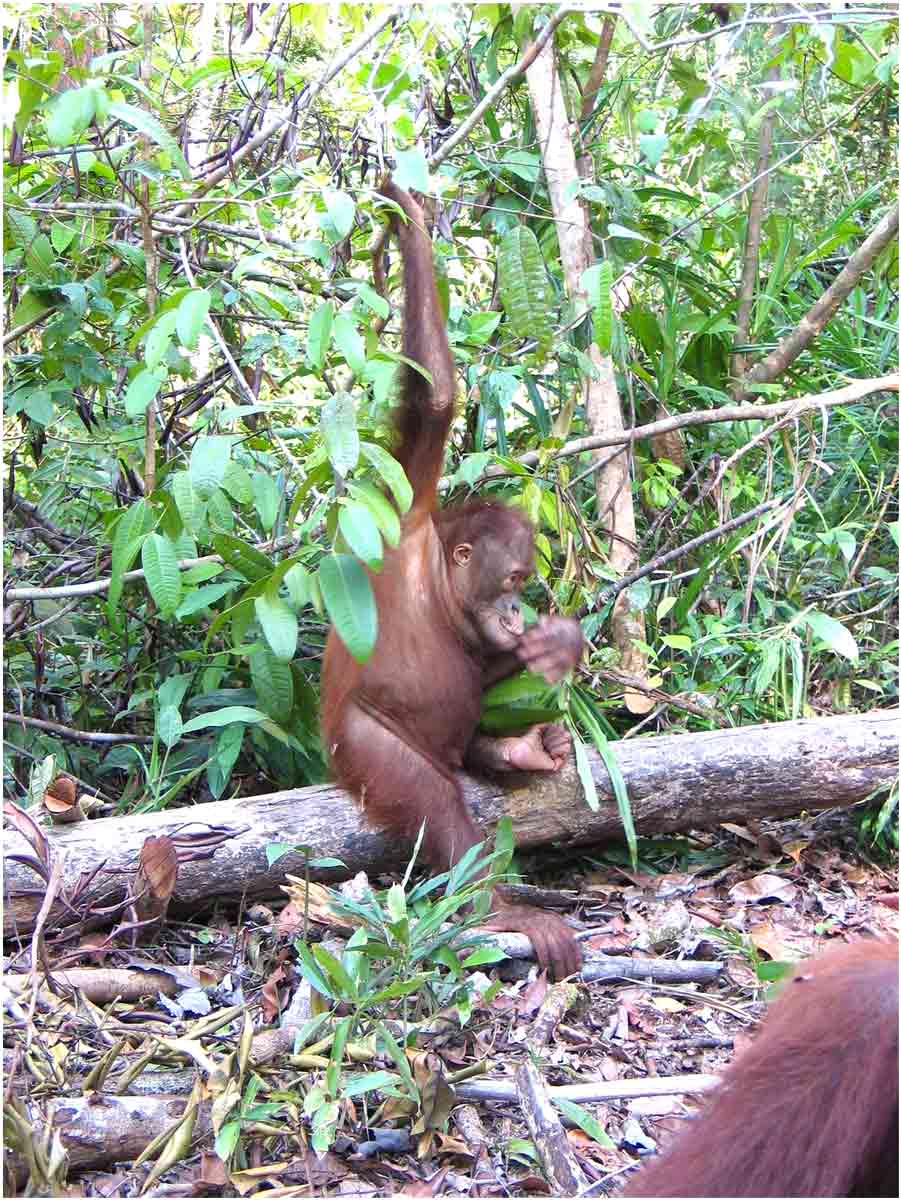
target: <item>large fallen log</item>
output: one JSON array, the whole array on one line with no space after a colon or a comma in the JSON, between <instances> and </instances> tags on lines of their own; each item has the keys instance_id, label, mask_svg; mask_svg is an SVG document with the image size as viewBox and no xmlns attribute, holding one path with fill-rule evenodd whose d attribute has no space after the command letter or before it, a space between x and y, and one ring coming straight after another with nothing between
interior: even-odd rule
<instances>
[{"instance_id":1,"label":"large fallen log","mask_svg":"<svg viewBox=\"0 0 901 1200\"><path fill-rule=\"evenodd\" d=\"M637 829L647 834L711 826L723 821L776 817L856 803L896 774L898 758L898 715L894 710L688 734L620 741L611 746L627 786ZM142 843L149 836L203 834L213 828L227 835L210 857L180 865L175 901L192 910L209 900L277 895L286 873L304 875L304 855L293 852L267 867L266 847L275 842L309 845L313 856L341 858L345 869L311 869L311 878L325 880L392 867L406 860L410 848L367 828L350 798L335 786L318 786L198 805L188 809L87 821L49 830L50 856L64 854L63 887L72 886L82 874L102 868L94 882L94 904L119 898L134 872ZM589 754L600 803L596 812L588 808L573 765L556 775L521 776L508 784L462 776L467 800L487 831L503 816L510 816L519 847L547 845L582 846L621 836L621 825L607 771L599 755ZM29 932L46 891L43 881L25 864L9 856L30 853L24 837L14 829L6 831L4 933Z\"/></svg>"}]
</instances>

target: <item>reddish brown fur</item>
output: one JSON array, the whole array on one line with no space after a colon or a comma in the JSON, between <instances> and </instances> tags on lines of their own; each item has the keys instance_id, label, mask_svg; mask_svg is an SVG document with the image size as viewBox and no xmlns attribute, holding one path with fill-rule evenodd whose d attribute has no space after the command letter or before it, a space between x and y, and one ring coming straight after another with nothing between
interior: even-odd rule
<instances>
[{"instance_id":1,"label":"reddish brown fur","mask_svg":"<svg viewBox=\"0 0 901 1200\"><path fill-rule=\"evenodd\" d=\"M429 371L432 383L412 367L405 368L397 419L397 456L413 486L413 506L403 519L401 545L387 550L381 571L369 575L378 608L379 631L375 650L366 665L356 663L333 631L328 638L322 676L322 737L338 780L358 798L370 822L413 840L425 819L423 851L430 862L444 869L483 837L469 814L455 774L478 741L482 765L498 766L502 752L475 738L483 687L540 658L541 648L571 667L582 650L578 624L563 618L545 618L541 629L522 637L519 648L503 652L488 649L472 611L475 601L496 596L498 605L517 600L506 583L513 562L518 576L532 570L533 530L525 515L493 501L479 501L437 513L437 487L453 413L455 375L434 280L431 246L418 204L389 182L382 192L401 206L408 220L393 222L403 257L405 295L403 354ZM571 933L558 916L496 903L495 925L529 933L540 959L562 975L576 970L581 956ZM523 755L548 752L559 766L567 749L558 730L518 744ZM465 562L454 558L463 542ZM557 678L562 672L559 661L551 670ZM521 650L531 637L532 652Z\"/></svg>"},{"instance_id":2,"label":"reddish brown fur","mask_svg":"<svg viewBox=\"0 0 901 1200\"><path fill-rule=\"evenodd\" d=\"M853 945L833 948L800 968L781 992L751 1046L730 1067L708 1108L660 1159L639 1170L622 1194L628 1197L898 1197L898 944L866 939Z\"/></svg>"}]
</instances>

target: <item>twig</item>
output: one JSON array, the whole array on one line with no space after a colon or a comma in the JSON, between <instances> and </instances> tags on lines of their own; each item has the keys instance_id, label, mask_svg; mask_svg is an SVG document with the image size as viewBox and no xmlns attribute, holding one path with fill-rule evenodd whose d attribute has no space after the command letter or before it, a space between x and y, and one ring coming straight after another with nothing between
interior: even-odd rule
<instances>
[{"instance_id":1,"label":"twig","mask_svg":"<svg viewBox=\"0 0 901 1200\"><path fill-rule=\"evenodd\" d=\"M580 611L580 616L586 615L592 608L596 609L642 578L672 561L693 552L708 543L718 539L786 502L783 498L778 497L765 502L686 543L654 558L639 570L603 588L589 606L584 606Z\"/></svg>"},{"instance_id":2,"label":"twig","mask_svg":"<svg viewBox=\"0 0 901 1200\"><path fill-rule=\"evenodd\" d=\"M43 588L22 586L8 589L4 595L7 600L28 600L97 595L107 591L111 583L111 577L105 577L85 583L55 586ZM278 538L258 544L255 548L262 552L274 552L284 550L297 543L298 539L293 535L284 535ZM199 565L210 563L223 563L221 556L213 554L195 558L178 560L177 567L181 570L186 570ZM122 580L126 582L144 578L145 573L143 569L136 569L123 573Z\"/></svg>"},{"instance_id":3,"label":"twig","mask_svg":"<svg viewBox=\"0 0 901 1200\"><path fill-rule=\"evenodd\" d=\"M529 1060L516 1069L515 1081L520 1103L538 1156L552 1195L565 1196L580 1195L587 1188L587 1181L577 1161L559 1117L554 1109L549 1093L534 1063Z\"/></svg>"},{"instance_id":4,"label":"twig","mask_svg":"<svg viewBox=\"0 0 901 1200\"><path fill-rule=\"evenodd\" d=\"M899 391L901 375L894 373L882 377L855 381L841 388L817 395L800 397L770 404L735 404L707 410L695 410L612 434L595 435L573 440L552 452L556 458L568 456L603 447L626 444L678 429L727 421L754 420L778 417L794 411L798 415L812 409L855 403L878 391ZM532 451L518 457L516 461L525 466L537 465L545 451ZM491 477L494 469L488 469L481 478Z\"/></svg>"},{"instance_id":5,"label":"twig","mask_svg":"<svg viewBox=\"0 0 901 1200\"><path fill-rule=\"evenodd\" d=\"M510 83L522 76L552 36L557 26L575 10L563 5L549 19L547 23L535 39L527 48L520 59L504 71L478 104L456 130L429 159L429 166L432 170L445 160L467 136L488 110L493 107L497 99Z\"/></svg>"},{"instance_id":6,"label":"twig","mask_svg":"<svg viewBox=\"0 0 901 1200\"><path fill-rule=\"evenodd\" d=\"M13 713L3 713L4 720L40 729L69 741L86 742L103 745L132 743L151 744L153 740L152 736L140 735L100 733L77 730L54 722Z\"/></svg>"},{"instance_id":7,"label":"twig","mask_svg":"<svg viewBox=\"0 0 901 1200\"><path fill-rule=\"evenodd\" d=\"M745 384L768 382L780 376L821 331L881 251L897 237L899 226L899 206L895 204L848 260L841 272L786 338L769 354L745 375ZM736 398L741 400L746 394L746 390Z\"/></svg>"},{"instance_id":8,"label":"twig","mask_svg":"<svg viewBox=\"0 0 901 1200\"><path fill-rule=\"evenodd\" d=\"M585 1104L617 1100L628 1100L642 1097L693 1094L709 1091L719 1084L719 1076L699 1073L672 1077L656 1077L557 1086L547 1088L551 1098L567 1099L574 1103ZM508 1079L468 1081L457 1086L454 1091L459 1099L477 1101L516 1101L518 1096L515 1084Z\"/></svg>"}]
</instances>

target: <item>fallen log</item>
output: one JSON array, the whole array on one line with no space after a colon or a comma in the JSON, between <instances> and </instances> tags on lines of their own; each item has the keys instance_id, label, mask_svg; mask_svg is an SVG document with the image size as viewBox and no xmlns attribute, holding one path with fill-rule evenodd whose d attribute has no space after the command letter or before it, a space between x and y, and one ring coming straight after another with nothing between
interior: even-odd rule
<instances>
[{"instance_id":1,"label":"fallen log","mask_svg":"<svg viewBox=\"0 0 901 1200\"><path fill-rule=\"evenodd\" d=\"M637 830L649 834L710 826L726 821L781 817L858 802L896 775L898 755L898 715L893 709L873 712L617 742L611 746L626 783ZM204 804L185 809L84 821L46 831L51 859L63 854L63 889L72 887L81 875L100 870L92 885L92 904L115 902L133 877L145 838L172 835L182 846L215 830L226 836L210 855L180 864L173 904L195 913L200 905L217 900L278 895L287 873L305 876L305 855L293 851L267 866L266 847L276 842L311 846L313 855L342 859L345 868L310 868L309 878L326 881L344 878L362 869L370 873L405 863L410 848L367 828L350 797L332 785L319 786ZM520 848L552 844L577 847L621 836L621 824L607 771L598 754L588 753L600 802L596 812L587 807L574 765L557 774L522 776L507 783L462 776L467 802L488 832L502 816L509 816ZM16 856L34 854L22 833L12 828L6 834L4 934L29 933L46 890L40 877ZM47 925L53 927L64 908L58 902Z\"/></svg>"}]
</instances>

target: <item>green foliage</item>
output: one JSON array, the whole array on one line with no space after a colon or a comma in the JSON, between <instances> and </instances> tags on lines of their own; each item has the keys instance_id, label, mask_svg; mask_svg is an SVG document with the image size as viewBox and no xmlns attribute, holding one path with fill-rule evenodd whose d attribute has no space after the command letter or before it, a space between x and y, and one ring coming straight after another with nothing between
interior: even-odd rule
<instances>
[{"instance_id":1,"label":"green foliage","mask_svg":"<svg viewBox=\"0 0 901 1200\"><path fill-rule=\"evenodd\" d=\"M823 23L794 22L776 49L766 20L720 35L704 6L637 7L615 36L604 82L579 126L580 173L563 200L585 206L595 255L571 301L526 84L509 86L443 161L431 157L540 26L540 12L479 6L435 42L414 10L380 32L360 59L326 80L326 44L349 44L362 29L360 9L302 5L276 29L277 5L258 14L247 45L240 12L223 12L211 54L201 63L190 6L154 20L151 79L141 76L140 9L126 5L115 19L128 31L111 57L78 6L23 8L6 51L5 82L13 130L4 180L4 297L9 311L5 398L8 587L83 589L7 601L6 675L21 712L81 731L127 733L150 740L101 754L96 745L10 724L6 782L13 797L25 793L30 759L46 759L140 808L229 794L262 775L283 787L316 782L326 773L318 735L318 669L329 620L358 662L371 656L378 632L370 578L398 543L413 493L385 438L396 364L401 362L397 252L389 244L386 287L373 274L372 246L386 215L368 142L353 124L364 111L399 183L433 196L440 298L463 387L446 466L451 500L477 490L522 506L536 522L538 580L526 595L531 607L584 613L588 669L558 693L514 679L486 699L483 724L494 733L566 714L587 802L595 802L586 749L595 745L611 771L632 858L637 852L613 743L635 722L625 711L609 603L597 603L611 576L593 458L559 453L562 442L597 432L584 401L593 344L609 359L628 423L699 413L730 402L734 351L752 366L796 327L894 200L897 34L894 23L847 9ZM773 426L768 419L686 425L672 444L631 446L638 564L670 552L777 494L790 506L684 555L629 587L629 604L645 621L639 647L657 694L689 696L690 708L661 707L661 719L688 730L890 705L897 699L897 416L893 403L877 395ZM786 374L756 390L763 404L894 371L897 361L897 246L889 245ZM735 182L754 178L762 118L777 121L753 302L743 344L734 345L749 196ZM604 14L572 11L554 36L569 112L579 113ZM890 797L868 807L860 836L881 850L896 840L897 810ZM244 152L273 113L273 95L292 121ZM710 63L727 39L732 66L710 92ZM678 54L662 58L635 39L678 39ZM208 123L182 129L178 95ZM468 63L466 88L452 62ZM779 86L760 83L774 66Z\"/></svg>"},{"instance_id":2,"label":"green foliage","mask_svg":"<svg viewBox=\"0 0 901 1200\"><path fill-rule=\"evenodd\" d=\"M308 1091L303 1111L311 1118L314 1148L321 1154L329 1148L338 1132L345 1099L366 1097L373 1092L407 1101L419 1117L419 1129L446 1127L453 1095L444 1081L431 1078L422 1085L414 1075L404 1049L416 1034L409 1010L410 998L415 995L417 1015L423 1019L440 1010L455 1009L464 1025L471 1013L474 995L465 971L503 959L502 952L467 933L486 913L491 883L502 876L511 859L512 839L508 820L490 854L473 846L453 869L415 884L409 882L418 847L402 882L381 893L369 890L357 900L329 890L329 907L355 929L340 957L321 945L297 940L298 969L329 1011L342 1006L348 1015L335 1021L322 1014L310 1028L299 1031L295 1052L330 1022L331 1053L324 1079ZM348 1075L343 1059L348 1041L374 1038L375 1051L390 1060L395 1068ZM435 1091L444 1089L449 1103L435 1106ZM484 999L489 999L499 985L493 985Z\"/></svg>"}]
</instances>

